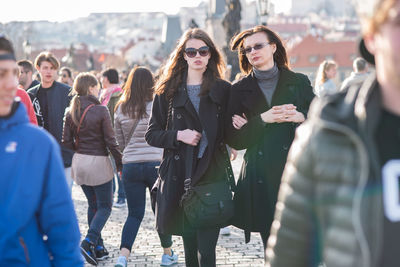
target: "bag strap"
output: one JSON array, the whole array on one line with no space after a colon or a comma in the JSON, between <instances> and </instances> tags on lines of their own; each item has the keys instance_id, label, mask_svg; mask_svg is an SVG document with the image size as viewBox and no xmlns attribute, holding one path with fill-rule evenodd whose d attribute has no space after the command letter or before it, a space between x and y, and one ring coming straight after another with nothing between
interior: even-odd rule
<instances>
[{"instance_id":1,"label":"bag strap","mask_svg":"<svg viewBox=\"0 0 400 267\"><path fill-rule=\"evenodd\" d=\"M134 122L133 126L130 131L128 135L128 139L127 137L126 142L125 148L126 147L131 139L134 132L139 122L139 119L138 119Z\"/></svg>"},{"instance_id":2,"label":"bag strap","mask_svg":"<svg viewBox=\"0 0 400 267\"><path fill-rule=\"evenodd\" d=\"M172 105L173 97L171 97L169 101L168 109L168 113L167 118L166 126L165 130L168 130L169 128L169 124L171 123L172 115Z\"/></svg>"},{"instance_id":3,"label":"bag strap","mask_svg":"<svg viewBox=\"0 0 400 267\"><path fill-rule=\"evenodd\" d=\"M79 126L78 124L76 135L75 141L75 145L76 149L78 148L79 140L78 133L79 135L80 128L83 122L85 116L88 111L91 107L95 106L95 104L92 104L88 106L84 111L80 119Z\"/></svg>"}]
</instances>

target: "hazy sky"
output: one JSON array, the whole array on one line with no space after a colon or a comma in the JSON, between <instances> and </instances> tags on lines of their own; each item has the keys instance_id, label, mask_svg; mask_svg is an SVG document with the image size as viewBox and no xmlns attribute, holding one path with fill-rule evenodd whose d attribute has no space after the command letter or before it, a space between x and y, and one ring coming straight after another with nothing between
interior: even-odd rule
<instances>
[{"instance_id":1,"label":"hazy sky","mask_svg":"<svg viewBox=\"0 0 400 267\"><path fill-rule=\"evenodd\" d=\"M162 11L168 14L176 14L181 6L197 6L202 0L95 0L43 0L2 0L0 11L0 22L38 20L64 21L87 16L91 13L96 12L137 12ZM275 3L277 12L286 12L290 7L290 0L271 0Z\"/></svg>"}]
</instances>

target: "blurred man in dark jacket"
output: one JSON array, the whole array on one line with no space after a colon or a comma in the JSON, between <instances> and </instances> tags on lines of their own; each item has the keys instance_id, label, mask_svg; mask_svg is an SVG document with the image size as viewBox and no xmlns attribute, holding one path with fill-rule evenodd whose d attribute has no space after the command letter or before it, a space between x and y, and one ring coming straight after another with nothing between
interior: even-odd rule
<instances>
[{"instance_id":1,"label":"blurred man in dark jacket","mask_svg":"<svg viewBox=\"0 0 400 267\"><path fill-rule=\"evenodd\" d=\"M360 44L361 55L371 64L375 64L376 70L361 86L351 86L338 94L318 100L312 105L308 120L298 129L284 173L275 215L267 250L267 265L275 267L317 266L321 264L340 267L390 267L399 266L400 258L398 247L400 236L400 206L399 202L400 150L400 0L369 0L360 2L358 9L362 22L363 40Z\"/></svg>"}]
</instances>

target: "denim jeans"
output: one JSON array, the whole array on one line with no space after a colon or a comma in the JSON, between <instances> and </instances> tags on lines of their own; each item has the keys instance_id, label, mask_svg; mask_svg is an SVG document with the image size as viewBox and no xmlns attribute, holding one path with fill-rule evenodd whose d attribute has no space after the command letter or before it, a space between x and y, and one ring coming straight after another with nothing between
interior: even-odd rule
<instances>
[{"instance_id":1,"label":"denim jeans","mask_svg":"<svg viewBox=\"0 0 400 267\"><path fill-rule=\"evenodd\" d=\"M111 213L112 205L112 180L102 185L94 186L81 185L83 191L88 201L88 222L89 228L88 233L86 237L95 244L102 245L101 232L109 217Z\"/></svg>"},{"instance_id":2,"label":"denim jeans","mask_svg":"<svg viewBox=\"0 0 400 267\"><path fill-rule=\"evenodd\" d=\"M123 165L122 175L122 179L124 186L128 208L128 216L124 225L121 238L121 244L120 248L124 247L131 250L136 237L145 212L146 192L146 188L151 189L157 177L157 171L156 166L159 166L160 162L142 162L138 163L129 163ZM172 243L171 235L165 235L159 234L162 248L166 248L171 247Z\"/></svg>"}]
</instances>

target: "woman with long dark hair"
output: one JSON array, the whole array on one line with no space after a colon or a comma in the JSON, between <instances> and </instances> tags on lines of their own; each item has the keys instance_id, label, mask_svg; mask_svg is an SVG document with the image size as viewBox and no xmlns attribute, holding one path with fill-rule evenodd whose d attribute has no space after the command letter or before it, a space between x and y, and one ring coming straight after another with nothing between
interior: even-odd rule
<instances>
[{"instance_id":1,"label":"woman with long dark hair","mask_svg":"<svg viewBox=\"0 0 400 267\"><path fill-rule=\"evenodd\" d=\"M258 26L246 30L233 37L231 45L231 50L238 50L240 69L247 76L233 85L229 105L230 113L233 117L232 131L227 132L229 145L237 149L247 149L234 197L235 203L235 216L232 224L245 231L246 242L250 241L250 232L259 232L265 247L273 217L281 178L288 151L293 140L297 125L305 120L309 105L314 96L310 82L305 75L293 72L289 68L289 63L284 45L277 34L265 26Z\"/></svg>"},{"instance_id":2,"label":"woman with long dark hair","mask_svg":"<svg viewBox=\"0 0 400 267\"><path fill-rule=\"evenodd\" d=\"M144 138L150 116L154 91L154 81L152 73L147 68L141 67L136 67L130 72L123 89L123 93L116 106L115 113L114 124L117 138L120 148L123 153L122 161L123 165L122 174L122 180L125 190L128 207L128 216L125 222L121 236L120 255L115 267L125 267L142 220L145 212L146 188L151 189L157 178L157 171L156 166L160 165L162 154L162 149L149 146L146 142ZM167 235L159 234L164 253L161 262L161 266L169 266L177 263L178 257L171 249L172 242L171 235Z\"/></svg>"},{"instance_id":3,"label":"woman with long dark hair","mask_svg":"<svg viewBox=\"0 0 400 267\"><path fill-rule=\"evenodd\" d=\"M197 226L190 222L180 202L185 206L183 197L185 190L184 181L189 181L191 186L198 186L208 184L213 184L219 181L226 182L227 169L231 168L224 141L224 124L227 118L226 108L230 89L230 84L222 79L224 64L221 56L211 39L205 32L199 29L190 29L184 33L166 65L156 85L156 94L153 104L152 113L146 137L146 141L153 146L164 148L163 158L159 172L161 178L157 195L156 208L156 223L158 231L165 234L182 235L184 243L186 266L215 266L216 257L215 252L220 227L226 225L213 225L206 227Z\"/></svg>"},{"instance_id":4,"label":"woman with long dark hair","mask_svg":"<svg viewBox=\"0 0 400 267\"><path fill-rule=\"evenodd\" d=\"M72 161L71 172L71 176L78 185L80 185L88 201L88 221L89 229L87 234L81 245L81 251L87 262L93 265L97 265L97 261L108 257L108 252L104 247L103 241L101 237L101 232L111 213L112 203L112 187L113 169L108 155L110 151L116 162L117 170L122 170L121 156L112 126L111 119L107 107L101 105L98 99L99 90L98 81L94 75L87 73L81 73L76 78L73 87L72 94L75 95L71 101L70 107L67 111L64 118L64 126L62 143L67 147L75 151Z\"/></svg>"}]
</instances>

